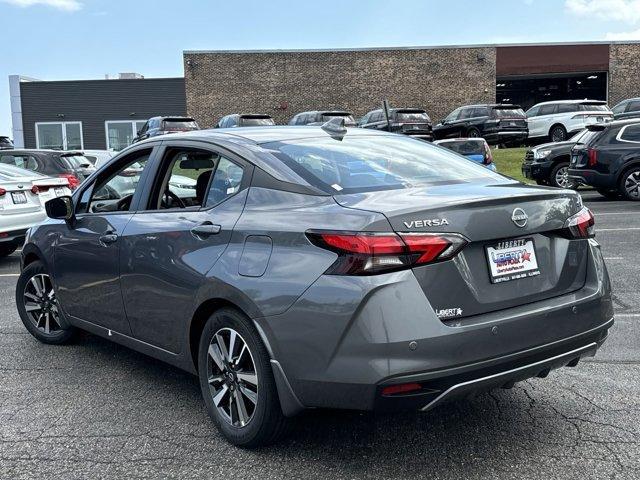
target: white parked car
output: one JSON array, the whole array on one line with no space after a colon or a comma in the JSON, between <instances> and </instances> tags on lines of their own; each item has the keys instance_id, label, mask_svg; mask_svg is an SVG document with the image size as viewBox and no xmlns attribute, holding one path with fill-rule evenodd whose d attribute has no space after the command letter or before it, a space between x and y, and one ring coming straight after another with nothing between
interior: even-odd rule
<instances>
[{"instance_id":1,"label":"white parked car","mask_svg":"<svg viewBox=\"0 0 640 480\"><path fill-rule=\"evenodd\" d=\"M22 243L28 228L43 221L46 217L44 205L48 200L57 197L71 194L68 178L49 177L24 169L9 165L0 164L0 258L12 254Z\"/></svg>"},{"instance_id":2,"label":"white parked car","mask_svg":"<svg viewBox=\"0 0 640 480\"><path fill-rule=\"evenodd\" d=\"M529 138L549 137L552 142L559 142L564 141L571 136L591 124L604 122L613 120L613 113L604 101L590 100L571 100L544 102L535 105L526 112L529 131Z\"/></svg>"}]
</instances>

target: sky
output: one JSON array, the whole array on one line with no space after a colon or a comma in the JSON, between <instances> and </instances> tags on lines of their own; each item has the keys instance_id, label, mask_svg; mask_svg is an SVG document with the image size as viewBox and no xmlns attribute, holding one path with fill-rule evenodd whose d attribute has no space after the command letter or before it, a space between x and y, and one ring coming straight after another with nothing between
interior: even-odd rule
<instances>
[{"instance_id":1,"label":"sky","mask_svg":"<svg viewBox=\"0 0 640 480\"><path fill-rule=\"evenodd\" d=\"M179 0L0 0L0 17L2 25L2 46L0 58L0 135L11 135L8 75L19 74L44 80L94 79L123 72L138 72L147 77L183 76L182 53L186 50L343 48L360 47L415 46L594 41L601 40L640 40L640 0L487 0L481 1L405 0L401 1L381 0Z\"/></svg>"}]
</instances>

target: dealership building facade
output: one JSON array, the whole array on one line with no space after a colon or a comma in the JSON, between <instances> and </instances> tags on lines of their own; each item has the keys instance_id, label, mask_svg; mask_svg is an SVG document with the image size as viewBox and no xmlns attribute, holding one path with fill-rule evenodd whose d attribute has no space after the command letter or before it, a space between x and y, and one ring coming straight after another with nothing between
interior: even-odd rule
<instances>
[{"instance_id":1,"label":"dealership building facade","mask_svg":"<svg viewBox=\"0 0 640 480\"><path fill-rule=\"evenodd\" d=\"M128 143L145 120L156 115L191 115L204 127L213 127L222 116L232 113L265 113L274 117L277 123L286 123L296 113L307 110L346 109L358 116L379 107L384 98L394 107L423 107L436 122L460 105L498 102L518 104L526 108L541 101L584 98L606 100L611 107L625 98L640 97L640 42L595 42L589 43L524 45L494 45L317 50L223 51L187 51L183 54L184 78L145 79L138 75L113 80L41 81L15 75L10 77L10 87L14 142L16 146L95 149L120 149Z\"/></svg>"},{"instance_id":2,"label":"dealership building facade","mask_svg":"<svg viewBox=\"0 0 640 480\"><path fill-rule=\"evenodd\" d=\"M320 50L260 51L184 51L184 64L187 110L202 126L212 126L224 114L246 112L271 114L278 123L285 123L298 111L345 108L358 116L379 107L384 98L396 107L423 107L436 122L460 105L499 102L519 104L526 108L541 101L585 98L607 100L611 106L623 99L640 95L640 43L626 42L597 42L591 43L524 45L498 45Z\"/></svg>"}]
</instances>

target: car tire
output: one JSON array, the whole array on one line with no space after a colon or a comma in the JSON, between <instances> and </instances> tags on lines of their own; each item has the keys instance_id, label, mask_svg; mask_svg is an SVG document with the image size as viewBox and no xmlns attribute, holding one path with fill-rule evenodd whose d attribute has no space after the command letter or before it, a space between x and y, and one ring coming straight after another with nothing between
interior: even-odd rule
<instances>
[{"instance_id":1,"label":"car tire","mask_svg":"<svg viewBox=\"0 0 640 480\"><path fill-rule=\"evenodd\" d=\"M198 370L201 389L208 413L224 437L231 443L240 447L250 448L268 445L277 441L287 432L290 420L283 415L270 362L270 357L256 329L248 318L234 309L224 308L213 313L205 325L199 342L198 361Z\"/></svg>"},{"instance_id":2,"label":"car tire","mask_svg":"<svg viewBox=\"0 0 640 480\"><path fill-rule=\"evenodd\" d=\"M640 166L635 166L622 173L619 183L619 192L624 199L634 201L640 201Z\"/></svg>"},{"instance_id":3,"label":"car tire","mask_svg":"<svg viewBox=\"0 0 640 480\"><path fill-rule=\"evenodd\" d=\"M554 125L550 130L549 137L552 142L561 142L567 140L567 131L563 125Z\"/></svg>"},{"instance_id":4,"label":"car tire","mask_svg":"<svg viewBox=\"0 0 640 480\"><path fill-rule=\"evenodd\" d=\"M467 138L480 138L481 135L479 130L477 128L473 127L472 127L467 130Z\"/></svg>"},{"instance_id":5,"label":"car tire","mask_svg":"<svg viewBox=\"0 0 640 480\"><path fill-rule=\"evenodd\" d=\"M620 195L619 191L614 189L597 189L597 192L604 197L610 199L617 199L621 196Z\"/></svg>"},{"instance_id":6,"label":"car tire","mask_svg":"<svg viewBox=\"0 0 640 480\"><path fill-rule=\"evenodd\" d=\"M0 244L0 258L9 256L10 255L17 249L18 245L15 243L8 243L4 244Z\"/></svg>"},{"instance_id":7,"label":"car tire","mask_svg":"<svg viewBox=\"0 0 640 480\"><path fill-rule=\"evenodd\" d=\"M27 266L21 273L18 279L16 287L16 306L21 319L26 329L38 340L43 343L56 345L68 343L73 339L78 330L73 327L63 327L63 322L59 319L62 315L56 299L53 284L45 266L41 261L35 261Z\"/></svg>"},{"instance_id":8,"label":"car tire","mask_svg":"<svg viewBox=\"0 0 640 480\"><path fill-rule=\"evenodd\" d=\"M548 182L551 186L559 188L563 188L574 189L578 187L578 183L568 178L568 171L569 163L565 162L560 162L554 166L550 173Z\"/></svg>"}]
</instances>

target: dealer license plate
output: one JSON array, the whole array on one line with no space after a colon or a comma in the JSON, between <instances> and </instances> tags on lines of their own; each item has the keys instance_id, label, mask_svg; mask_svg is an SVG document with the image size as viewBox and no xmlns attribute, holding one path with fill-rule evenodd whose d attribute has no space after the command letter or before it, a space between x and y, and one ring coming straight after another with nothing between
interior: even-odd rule
<instances>
[{"instance_id":1,"label":"dealer license plate","mask_svg":"<svg viewBox=\"0 0 640 480\"><path fill-rule=\"evenodd\" d=\"M25 193L23 192L12 192L12 199L14 204L23 204L27 203L27 198Z\"/></svg>"},{"instance_id":2,"label":"dealer license plate","mask_svg":"<svg viewBox=\"0 0 640 480\"><path fill-rule=\"evenodd\" d=\"M491 246L486 246L486 254L489 266L491 283L499 283L512 280L537 276L540 272L537 261L534 243L533 239L529 238L524 239L506 240Z\"/></svg>"}]
</instances>

